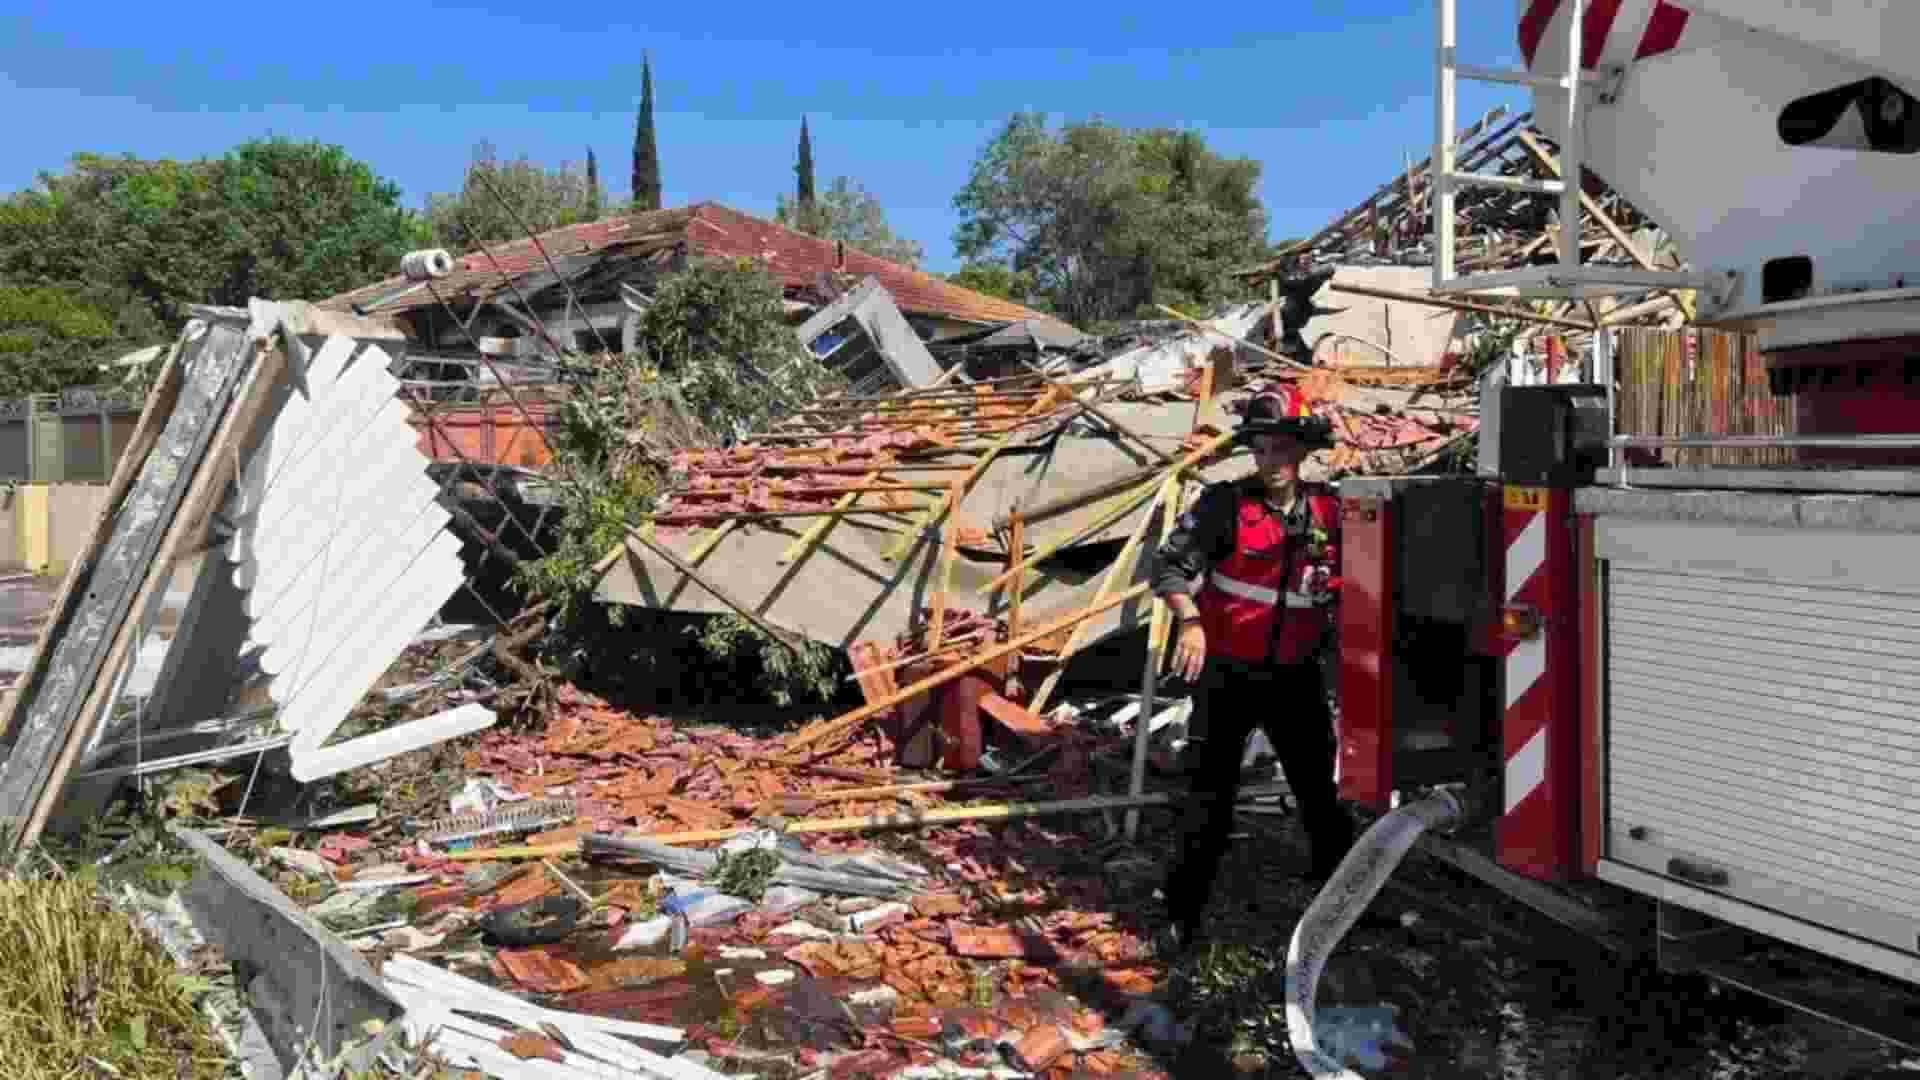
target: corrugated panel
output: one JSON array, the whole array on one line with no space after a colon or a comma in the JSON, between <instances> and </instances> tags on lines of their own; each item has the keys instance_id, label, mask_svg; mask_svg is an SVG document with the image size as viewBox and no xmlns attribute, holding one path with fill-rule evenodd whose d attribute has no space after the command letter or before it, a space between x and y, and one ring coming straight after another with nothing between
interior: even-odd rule
<instances>
[{"instance_id":1,"label":"corrugated panel","mask_svg":"<svg viewBox=\"0 0 1920 1080\"><path fill-rule=\"evenodd\" d=\"M1730 884L1717 890L1816 923L1914 951L1920 927L1920 595L1652 569L1615 562L1607 577L1607 798L1613 858L1665 874L1669 857L1693 858L1729 872ZM1624 841L1635 828L1646 843Z\"/></svg>"},{"instance_id":2,"label":"corrugated panel","mask_svg":"<svg viewBox=\"0 0 1920 1080\"><path fill-rule=\"evenodd\" d=\"M295 764L326 741L395 657L459 586L463 573L458 539L444 529L449 515L435 502L437 490L427 476L428 458L422 453L387 355L371 344L357 352L353 340L334 336L317 352L306 374L307 393L293 395L250 461L233 516L243 523L227 550L237 582L247 593L250 647L256 648L284 729L292 734Z\"/></svg>"}]
</instances>

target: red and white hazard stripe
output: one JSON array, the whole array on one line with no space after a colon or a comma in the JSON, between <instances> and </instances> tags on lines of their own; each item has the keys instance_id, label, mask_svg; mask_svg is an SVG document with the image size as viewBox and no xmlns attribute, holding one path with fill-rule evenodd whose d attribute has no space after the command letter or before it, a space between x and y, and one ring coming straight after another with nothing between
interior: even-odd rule
<instances>
[{"instance_id":1,"label":"red and white hazard stripe","mask_svg":"<svg viewBox=\"0 0 1920 1080\"><path fill-rule=\"evenodd\" d=\"M1586 0L1581 28L1582 67L1622 66L1680 48L1689 23L1689 12L1663 0ZM1565 71L1565 46L1568 13L1573 6L1565 0L1528 0L1518 26L1519 45L1527 67L1553 73Z\"/></svg>"},{"instance_id":2,"label":"red and white hazard stripe","mask_svg":"<svg viewBox=\"0 0 1920 1080\"><path fill-rule=\"evenodd\" d=\"M1548 756L1548 719L1553 702L1545 676L1547 672L1547 635L1544 631L1529 638L1508 641L1504 663L1505 709L1503 720L1504 812L1510 815L1529 797L1540 789L1545 779ZM1545 607L1548 519L1543 511L1505 509L1505 603L1528 608L1538 611Z\"/></svg>"},{"instance_id":3,"label":"red and white hazard stripe","mask_svg":"<svg viewBox=\"0 0 1920 1080\"><path fill-rule=\"evenodd\" d=\"M1580 725L1577 634L1578 577L1573 562L1570 489L1509 489L1501 513L1499 534L1504 543L1500 599L1516 618L1502 639L1504 713L1502 717L1503 812L1496 830L1499 862L1510 870L1542 880L1560 880L1574 869L1580 810Z\"/></svg>"}]
</instances>

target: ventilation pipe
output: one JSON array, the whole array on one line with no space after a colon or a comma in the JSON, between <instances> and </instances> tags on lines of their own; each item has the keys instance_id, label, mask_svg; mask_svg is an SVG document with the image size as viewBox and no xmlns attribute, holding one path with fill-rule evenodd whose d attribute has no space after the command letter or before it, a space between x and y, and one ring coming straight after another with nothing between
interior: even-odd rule
<instances>
[{"instance_id":1,"label":"ventilation pipe","mask_svg":"<svg viewBox=\"0 0 1920 1080\"><path fill-rule=\"evenodd\" d=\"M1315 1080L1363 1080L1317 1046L1314 1033L1316 987L1327 958L1376 896L1420 835L1430 829L1450 827L1466 817L1467 805L1459 793L1437 788L1419 801L1402 805L1381 818L1361 836L1306 911L1296 927L1289 948L1286 986L1288 1035L1299 1062Z\"/></svg>"}]
</instances>

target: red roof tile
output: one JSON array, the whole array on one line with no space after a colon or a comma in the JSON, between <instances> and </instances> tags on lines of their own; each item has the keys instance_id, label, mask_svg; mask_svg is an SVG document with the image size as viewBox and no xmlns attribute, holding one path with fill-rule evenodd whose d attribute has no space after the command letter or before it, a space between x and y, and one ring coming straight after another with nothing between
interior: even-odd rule
<instances>
[{"instance_id":1,"label":"red roof tile","mask_svg":"<svg viewBox=\"0 0 1920 1080\"><path fill-rule=\"evenodd\" d=\"M710 257L749 257L762 260L786 288L812 288L822 274L840 271L857 277L876 276L903 312L983 323L1001 323L1048 317L1023 306L970 290L848 247L843 266L835 267L835 243L814 238L708 201L689 207L622 216L552 230L539 235L540 244L524 240L457 257L454 272L436 281L436 289L447 299L488 294L510 277L546 270L546 260L631 246L637 254L684 243L692 253ZM404 278L397 276L322 301L322 307L338 308L375 301L407 286ZM422 290L379 306L382 312L394 313L437 303L432 293Z\"/></svg>"},{"instance_id":2,"label":"red roof tile","mask_svg":"<svg viewBox=\"0 0 1920 1080\"><path fill-rule=\"evenodd\" d=\"M696 220L688 226L688 239L697 252L711 256L749 256L763 259L787 287L810 286L820 274L835 271L835 243L796 232L714 203L702 203L692 208ZM943 315L962 320L986 323L1016 322L1046 316L1017 304L970 290L849 247L841 270L859 278L874 275L889 292L897 306L904 312Z\"/></svg>"}]
</instances>

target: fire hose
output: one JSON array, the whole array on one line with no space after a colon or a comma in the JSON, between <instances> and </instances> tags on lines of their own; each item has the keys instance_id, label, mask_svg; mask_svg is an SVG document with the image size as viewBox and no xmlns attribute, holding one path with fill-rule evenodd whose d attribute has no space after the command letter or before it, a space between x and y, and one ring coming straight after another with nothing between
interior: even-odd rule
<instances>
[{"instance_id":1,"label":"fire hose","mask_svg":"<svg viewBox=\"0 0 1920 1080\"><path fill-rule=\"evenodd\" d=\"M1423 831L1452 825L1467 813L1459 797L1440 788L1424 798L1395 809L1374 823L1357 841L1298 922L1289 945L1287 979L1287 1016L1289 1040L1300 1063L1315 1080L1363 1080L1317 1045L1314 1031L1316 988L1327 958L1369 905Z\"/></svg>"}]
</instances>

